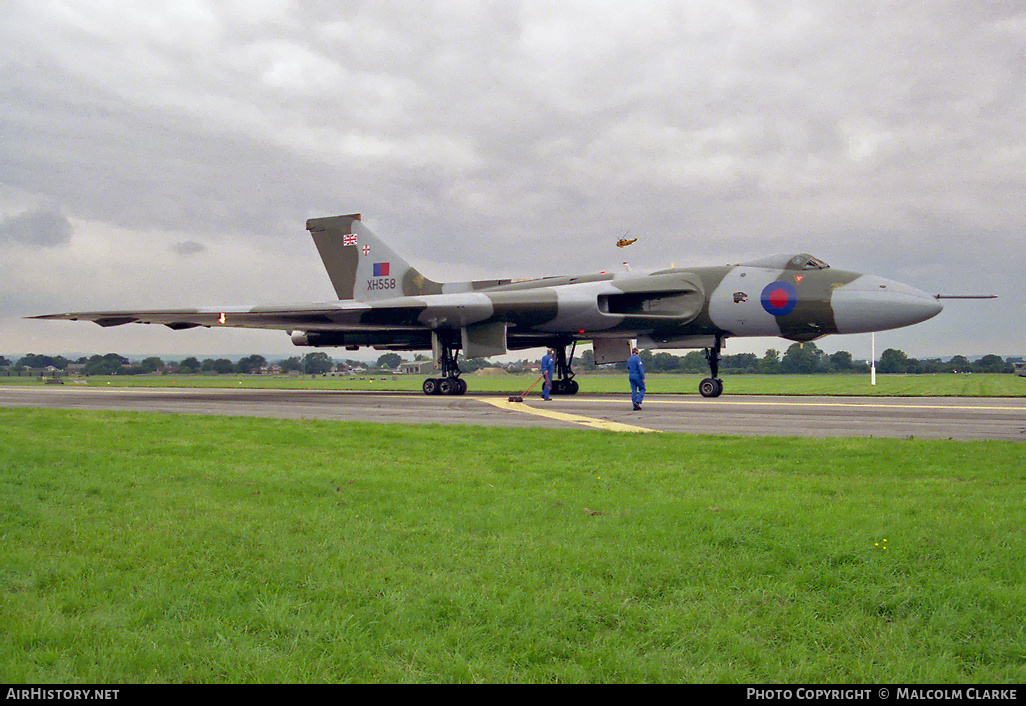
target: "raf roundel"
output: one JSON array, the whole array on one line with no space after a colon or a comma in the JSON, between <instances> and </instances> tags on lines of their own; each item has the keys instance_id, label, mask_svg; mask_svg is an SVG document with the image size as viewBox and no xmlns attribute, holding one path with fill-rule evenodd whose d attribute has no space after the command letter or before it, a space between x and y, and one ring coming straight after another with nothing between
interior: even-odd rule
<instances>
[{"instance_id":1,"label":"raf roundel","mask_svg":"<svg viewBox=\"0 0 1026 706\"><path fill-rule=\"evenodd\" d=\"M775 281L765 287L761 295L761 302L764 309L769 313L777 317L784 316L792 312L797 305L797 290L790 282L780 281Z\"/></svg>"}]
</instances>

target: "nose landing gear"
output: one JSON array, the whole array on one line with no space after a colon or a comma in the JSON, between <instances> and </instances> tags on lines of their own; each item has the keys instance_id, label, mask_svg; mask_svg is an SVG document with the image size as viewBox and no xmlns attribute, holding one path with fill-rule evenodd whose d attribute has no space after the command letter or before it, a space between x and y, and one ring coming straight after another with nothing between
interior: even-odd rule
<instances>
[{"instance_id":1,"label":"nose landing gear","mask_svg":"<svg viewBox=\"0 0 1026 706\"><path fill-rule=\"evenodd\" d=\"M719 363L721 359L721 352L723 341L722 336L717 336L714 347L705 349L705 356L709 364L712 377L702 380L699 386L699 392L703 397L712 398L719 397L723 391L723 382L718 376Z\"/></svg>"}]
</instances>

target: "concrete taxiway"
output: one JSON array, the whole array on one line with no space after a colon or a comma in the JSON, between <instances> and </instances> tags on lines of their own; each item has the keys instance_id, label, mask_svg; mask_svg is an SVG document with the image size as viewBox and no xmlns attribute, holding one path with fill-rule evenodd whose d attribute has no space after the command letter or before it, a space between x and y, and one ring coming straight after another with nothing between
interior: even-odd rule
<instances>
[{"instance_id":1,"label":"concrete taxiway","mask_svg":"<svg viewBox=\"0 0 1026 706\"><path fill-rule=\"evenodd\" d=\"M30 407L153 412L398 423L468 424L505 427L586 428L638 432L677 432L761 436L919 438L969 440L985 439L1026 441L1026 400L995 398L900 398L724 396L713 400L689 395L649 395L641 412L632 411L628 396L583 395L555 398L550 403L533 396L522 403L510 403L505 396L468 395L461 397L426 396L419 393L375 393L336 391L162 388L106 388L59 386L0 386L0 407Z\"/></svg>"}]
</instances>

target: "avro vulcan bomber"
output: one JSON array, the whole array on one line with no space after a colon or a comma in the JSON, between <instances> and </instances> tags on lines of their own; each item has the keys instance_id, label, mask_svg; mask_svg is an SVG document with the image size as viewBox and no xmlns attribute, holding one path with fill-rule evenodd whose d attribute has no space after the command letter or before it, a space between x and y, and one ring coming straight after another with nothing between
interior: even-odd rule
<instances>
[{"instance_id":1,"label":"avro vulcan bomber","mask_svg":"<svg viewBox=\"0 0 1026 706\"><path fill-rule=\"evenodd\" d=\"M176 331L199 326L286 330L296 346L360 348L366 346L385 350L432 351L441 373L424 381L424 393L460 395L468 390L456 359L494 356L520 349L549 346L556 352L557 370L553 394L575 394L579 388L571 366L577 343L592 341L598 364L626 360L633 344L648 349L705 349L711 375L698 386L702 396L717 397L724 391L718 368L724 341L731 337L776 336L801 343L832 334L856 334L909 326L938 315L943 297L877 276L835 269L806 253L775 255L731 266L670 268L646 273L629 272L441 283L427 278L376 236L354 215L310 219L306 224L337 295L338 300L253 307L78 312L37 316L41 319L89 320L106 327L132 323L162 324Z\"/></svg>"}]
</instances>

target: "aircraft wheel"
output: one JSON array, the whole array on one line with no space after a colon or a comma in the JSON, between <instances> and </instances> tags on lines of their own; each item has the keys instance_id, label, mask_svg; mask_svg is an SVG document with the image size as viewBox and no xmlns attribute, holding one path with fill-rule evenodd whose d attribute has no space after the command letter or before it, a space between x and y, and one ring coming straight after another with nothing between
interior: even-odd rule
<instances>
[{"instance_id":1,"label":"aircraft wheel","mask_svg":"<svg viewBox=\"0 0 1026 706\"><path fill-rule=\"evenodd\" d=\"M723 385L722 380L715 378L706 378L699 384L699 392L703 397L712 398L720 396L723 391Z\"/></svg>"},{"instance_id":2,"label":"aircraft wheel","mask_svg":"<svg viewBox=\"0 0 1026 706\"><path fill-rule=\"evenodd\" d=\"M451 395L458 394L459 386L458 380L454 378L444 378L439 381L438 388L438 394L447 395Z\"/></svg>"},{"instance_id":3,"label":"aircraft wheel","mask_svg":"<svg viewBox=\"0 0 1026 706\"><path fill-rule=\"evenodd\" d=\"M568 394L573 395L578 393L579 389L579 385L576 380L570 380L568 387Z\"/></svg>"},{"instance_id":4,"label":"aircraft wheel","mask_svg":"<svg viewBox=\"0 0 1026 706\"><path fill-rule=\"evenodd\" d=\"M439 380L433 378L429 378L424 381L422 388L425 394L430 395L439 394Z\"/></svg>"},{"instance_id":5,"label":"aircraft wheel","mask_svg":"<svg viewBox=\"0 0 1026 706\"><path fill-rule=\"evenodd\" d=\"M467 391L468 385L464 379L460 378L457 381L459 387L457 392L454 394L460 395L464 395Z\"/></svg>"}]
</instances>

